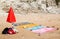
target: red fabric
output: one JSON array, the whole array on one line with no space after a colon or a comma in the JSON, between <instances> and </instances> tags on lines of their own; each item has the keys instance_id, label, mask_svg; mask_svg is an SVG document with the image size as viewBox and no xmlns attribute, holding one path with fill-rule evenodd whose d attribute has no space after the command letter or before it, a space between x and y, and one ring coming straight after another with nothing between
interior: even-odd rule
<instances>
[{"instance_id":1,"label":"red fabric","mask_svg":"<svg viewBox=\"0 0 60 39\"><path fill-rule=\"evenodd\" d=\"M16 22L16 21L13 9L12 8L11 6L9 12L7 19L7 22L14 23L12 22Z\"/></svg>"},{"instance_id":2,"label":"red fabric","mask_svg":"<svg viewBox=\"0 0 60 39\"><path fill-rule=\"evenodd\" d=\"M17 33L13 31L15 30L8 30L8 34L15 34Z\"/></svg>"}]
</instances>

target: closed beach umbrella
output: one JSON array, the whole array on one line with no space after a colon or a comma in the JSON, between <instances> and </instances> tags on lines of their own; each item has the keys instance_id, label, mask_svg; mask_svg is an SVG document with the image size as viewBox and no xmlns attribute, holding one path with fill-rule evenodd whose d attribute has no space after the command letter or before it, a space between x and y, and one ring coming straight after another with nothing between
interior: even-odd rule
<instances>
[{"instance_id":1,"label":"closed beach umbrella","mask_svg":"<svg viewBox=\"0 0 60 39\"><path fill-rule=\"evenodd\" d=\"M13 9L12 8L11 6L8 14L7 21L7 22L12 23L16 22L16 20Z\"/></svg>"}]
</instances>

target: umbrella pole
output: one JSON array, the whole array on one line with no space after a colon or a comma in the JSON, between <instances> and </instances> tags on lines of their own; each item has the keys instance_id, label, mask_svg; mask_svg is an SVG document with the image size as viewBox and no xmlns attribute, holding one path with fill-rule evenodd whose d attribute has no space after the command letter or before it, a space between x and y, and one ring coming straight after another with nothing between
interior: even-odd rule
<instances>
[{"instance_id":1,"label":"umbrella pole","mask_svg":"<svg viewBox=\"0 0 60 39\"><path fill-rule=\"evenodd\" d=\"M12 27L15 28L14 25L14 23L12 23Z\"/></svg>"},{"instance_id":2,"label":"umbrella pole","mask_svg":"<svg viewBox=\"0 0 60 39\"><path fill-rule=\"evenodd\" d=\"M15 23L12 23L12 27L13 25Z\"/></svg>"},{"instance_id":3,"label":"umbrella pole","mask_svg":"<svg viewBox=\"0 0 60 39\"><path fill-rule=\"evenodd\" d=\"M14 27L14 23L12 23L12 27Z\"/></svg>"}]
</instances>

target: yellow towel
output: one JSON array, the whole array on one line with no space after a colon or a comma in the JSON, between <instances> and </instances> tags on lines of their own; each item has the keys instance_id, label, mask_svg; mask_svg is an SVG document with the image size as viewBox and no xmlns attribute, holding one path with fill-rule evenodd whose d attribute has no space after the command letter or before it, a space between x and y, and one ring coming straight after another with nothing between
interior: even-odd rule
<instances>
[{"instance_id":1,"label":"yellow towel","mask_svg":"<svg viewBox=\"0 0 60 39\"><path fill-rule=\"evenodd\" d=\"M38 25L36 24L27 24L23 25L17 26L17 28L30 28Z\"/></svg>"}]
</instances>

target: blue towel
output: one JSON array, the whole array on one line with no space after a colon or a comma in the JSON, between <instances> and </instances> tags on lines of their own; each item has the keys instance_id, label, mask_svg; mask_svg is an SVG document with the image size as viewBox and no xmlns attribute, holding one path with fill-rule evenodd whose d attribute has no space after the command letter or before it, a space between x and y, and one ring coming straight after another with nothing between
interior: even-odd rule
<instances>
[{"instance_id":1,"label":"blue towel","mask_svg":"<svg viewBox=\"0 0 60 39\"><path fill-rule=\"evenodd\" d=\"M34 27L30 30L35 30L40 29L45 27L43 26L36 26Z\"/></svg>"},{"instance_id":2,"label":"blue towel","mask_svg":"<svg viewBox=\"0 0 60 39\"><path fill-rule=\"evenodd\" d=\"M35 26L31 28L26 28L26 30L35 30L40 29L45 27L46 26L42 26L38 25L40 26Z\"/></svg>"}]
</instances>

